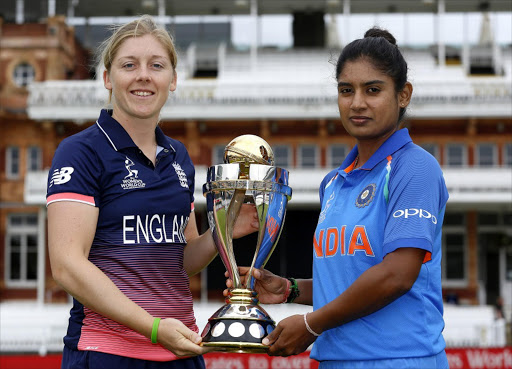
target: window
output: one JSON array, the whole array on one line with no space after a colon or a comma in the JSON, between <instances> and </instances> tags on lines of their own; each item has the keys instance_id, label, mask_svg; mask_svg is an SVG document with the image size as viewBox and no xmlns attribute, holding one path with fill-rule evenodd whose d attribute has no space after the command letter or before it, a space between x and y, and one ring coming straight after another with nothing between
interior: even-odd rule
<instances>
[{"instance_id":1,"label":"window","mask_svg":"<svg viewBox=\"0 0 512 369\"><path fill-rule=\"evenodd\" d=\"M476 154L476 163L480 166L487 167L496 165L497 161L496 150L496 145L489 143L483 143L477 145Z\"/></svg>"},{"instance_id":2,"label":"window","mask_svg":"<svg viewBox=\"0 0 512 369\"><path fill-rule=\"evenodd\" d=\"M27 153L27 170L28 172L41 170L42 166L42 160L41 149L36 146L32 146L28 148Z\"/></svg>"},{"instance_id":3,"label":"window","mask_svg":"<svg viewBox=\"0 0 512 369\"><path fill-rule=\"evenodd\" d=\"M448 166L459 167L467 165L467 161L466 148L464 144L448 144L446 148L446 165Z\"/></svg>"},{"instance_id":4,"label":"window","mask_svg":"<svg viewBox=\"0 0 512 369\"><path fill-rule=\"evenodd\" d=\"M273 147L274 156L275 160L275 166L280 168L287 169L291 166L291 162L290 147L285 145L277 145Z\"/></svg>"},{"instance_id":5,"label":"window","mask_svg":"<svg viewBox=\"0 0 512 369\"><path fill-rule=\"evenodd\" d=\"M33 67L29 64L25 62L19 64L15 67L13 76L14 82L17 86L21 87L25 87L34 80L35 76L35 71Z\"/></svg>"},{"instance_id":6,"label":"window","mask_svg":"<svg viewBox=\"0 0 512 369\"><path fill-rule=\"evenodd\" d=\"M224 164L224 157L225 145L215 145L213 149L212 156L212 165Z\"/></svg>"},{"instance_id":7,"label":"window","mask_svg":"<svg viewBox=\"0 0 512 369\"><path fill-rule=\"evenodd\" d=\"M9 287L35 287L37 282L37 264L38 242L38 214L10 214L7 219L6 248L6 257L5 278L6 282Z\"/></svg>"},{"instance_id":8,"label":"window","mask_svg":"<svg viewBox=\"0 0 512 369\"><path fill-rule=\"evenodd\" d=\"M512 143L508 143L504 145L503 150L503 165L506 166L512 166Z\"/></svg>"},{"instance_id":9,"label":"window","mask_svg":"<svg viewBox=\"0 0 512 369\"><path fill-rule=\"evenodd\" d=\"M20 148L17 146L8 146L6 152L6 174L8 179L15 179L19 178L20 174Z\"/></svg>"},{"instance_id":10,"label":"window","mask_svg":"<svg viewBox=\"0 0 512 369\"><path fill-rule=\"evenodd\" d=\"M466 282L466 240L465 217L463 213L447 213L444 218L443 235L443 243L442 247L443 251L442 262L442 271L443 283L446 285L459 285Z\"/></svg>"},{"instance_id":11,"label":"window","mask_svg":"<svg viewBox=\"0 0 512 369\"><path fill-rule=\"evenodd\" d=\"M433 143L423 143L419 145L433 156L439 161L439 152L438 145Z\"/></svg>"},{"instance_id":12,"label":"window","mask_svg":"<svg viewBox=\"0 0 512 369\"><path fill-rule=\"evenodd\" d=\"M338 144L334 145L330 145L328 148L327 155L327 166L330 168L334 168L340 166L343 162L348 153L349 153L350 149L348 145Z\"/></svg>"},{"instance_id":13,"label":"window","mask_svg":"<svg viewBox=\"0 0 512 369\"><path fill-rule=\"evenodd\" d=\"M298 155L297 162L299 167L304 168L315 168L319 163L317 157L318 149L316 145L300 145L298 149Z\"/></svg>"}]
</instances>

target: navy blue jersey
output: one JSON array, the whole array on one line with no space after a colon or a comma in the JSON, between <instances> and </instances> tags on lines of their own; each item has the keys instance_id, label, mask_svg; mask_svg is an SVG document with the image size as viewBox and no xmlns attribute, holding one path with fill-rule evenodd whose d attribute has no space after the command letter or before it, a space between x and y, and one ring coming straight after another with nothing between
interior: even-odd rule
<instances>
[{"instance_id":1,"label":"navy blue jersey","mask_svg":"<svg viewBox=\"0 0 512 369\"><path fill-rule=\"evenodd\" d=\"M95 235L88 259L105 273L126 296L156 317L180 319L187 327L197 332L188 277L183 267L183 258L186 241L184 233L192 209L195 171L187 150L181 142L165 136L158 126L155 131L158 148L155 165L141 152L121 125L111 117L111 112L103 110L96 124L64 140L59 146L54 157L48 180L47 205L57 201L76 201L99 208L99 216ZM176 359L173 354L159 345L152 344L148 338L83 306L79 301L74 300L65 344L72 349L89 350L142 359L163 361Z\"/></svg>"},{"instance_id":2,"label":"navy blue jersey","mask_svg":"<svg viewBox=\"0 0 512 369\"><path fill-rule=\"evenodd\" d=\"M408 247L419 248L426 251L426 256L418 277L410 291L383 308L369 315L324 332L316 341L311 356L317 360L369 360L431 356L442 352L445 347L442 331L444 327L441 282L441 230L448 194L439 164L430 154L412 142L405 128L394 133L360 169L352 170L354 160L358 154L357 146L351 151L342 165L328 174L320 185L320 196L322 207L314 237L313 258L313 282L314 310L319 309L339 296L366 270L380 263L387 254L399 248Z\"/></svg>"}]
</instances>

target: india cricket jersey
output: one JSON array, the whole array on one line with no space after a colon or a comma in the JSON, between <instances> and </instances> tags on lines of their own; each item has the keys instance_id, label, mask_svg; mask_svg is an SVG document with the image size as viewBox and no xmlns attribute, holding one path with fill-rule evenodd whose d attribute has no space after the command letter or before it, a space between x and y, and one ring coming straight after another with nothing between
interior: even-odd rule
<instances>
[{"instance_id":1,"label":"india cricket jersey","mask_svg":"<svg viewBox=\"0 0 512 369\"><path fill-rule=\"evenodd\" d=\"M103 110L96 124L64 140L59 146L55 154L48 180L47 205L59 201L74 201L99 208L99 217L93 243L90 251L89 260L105 273L127 297L156 317L178 319L197 333L188 276L183 267L184 248L186 244L184 232L188 222L193 202L194 180L194 167L183 143L165 136L158 126L155 131L157 143L159 147L155 166L139 149L121 125L110 116L111 112ZM149 339L125 326L94 312L74 299L67 335L64 340L65 344L72 349L97 351L141 359L164 361L177 359L172 353L159 345L152 344Z\"/></svg>"},{"instance_id":2,"label":"india cricket jersey","mask_svg":"<svg viewBox=\"0 0 512 369\"><path fill-rule=\"evenodd\" d=\"M320 187L321 211L314 237L313 258L313 284L314 310L318 309L335 299L349 287L363 272L382 261L385 255L399 248L410 247L426 250L426 256L419 275L411 290L387 306L369 315L325 332L316 340L311 355L315 360L371 360L393 358L430 356L441 352L445 347L442 331L444 327L441 282L441 230L448 194L440 167L435 158L413 143L406 128L394 133L360 169L352 170L353 163L357 155L357 146L350 152L341 167L329 173L324 179Z\"/></svg>"}]
</instances>

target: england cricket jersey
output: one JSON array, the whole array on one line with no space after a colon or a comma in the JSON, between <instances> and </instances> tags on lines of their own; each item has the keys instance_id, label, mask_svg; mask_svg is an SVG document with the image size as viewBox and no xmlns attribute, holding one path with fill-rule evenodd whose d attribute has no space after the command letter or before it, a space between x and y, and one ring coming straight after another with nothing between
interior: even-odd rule
<instances>
[{"instance_id":1,"label":"england cricket jersey","mask_svg":"<svg viewBox=\"0 0 512 369\"><path fill-rule=\"evenodd\" d=\"M48 180L47 205L57 201L74 201L100 208L96 232L88 259L106 274L126 296L156 317L178 319L197 333L188 276L183 267L184 248L186 243L184 232L188 222L193 201L194 179L194 167L184 145L178 141L165 136L158 126L155 131L157 143L159 147L155 165L141 152L121 125L111 117L111 112L103 110L96 124L64 140L59 146L54 157ZM177 359L172 353L159 345L152 344L149 339L125 326L94 312L75 299L64 343L74 350L92 350L141 359L163 361Z\"/></svg>"},{"instance_id":2,"label":"england cricket jersey","mask_svg":"<svg viewBox=\"0 0 512 369\"><path fill-rule=\"evenodd\" d=\"M345 291L363 272L382 261L385 255L399 248L408 247L420 248L426 251L426 256L418 277L410 291L383 308L369 315L325 332L316 340L311 355L315 360L372 360L394 358L431 356L441 352L445 347L442 331L444 327L441 282L441 230L448 194L440 167L435 158L411 141L408 131L404 128L394 133L361 168L351 170L357 154L357 146L350 152L341 167L329 173L324 179L320 187L321 211L314 237L313 258L313 284L314 310L318 309L332 301Z\"/></svg>"}]
</instances>

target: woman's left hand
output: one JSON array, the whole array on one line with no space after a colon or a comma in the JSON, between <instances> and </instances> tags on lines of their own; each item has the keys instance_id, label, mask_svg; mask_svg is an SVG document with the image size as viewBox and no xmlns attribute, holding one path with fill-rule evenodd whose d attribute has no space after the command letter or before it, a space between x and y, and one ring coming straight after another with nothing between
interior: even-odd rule
<instances>
[{"instance_id":1,"label":"woman's left hand","mask_svg":"<svg viewBox=\"0 0 512 369\"><path fill-rule=\"evenodd\" d=\"M254 232L258 230L260 225L256 208L254 204L242 204L240 212L236 220L233 232L233 237L234 239L243 237Z\"/></svg>"},{"instance_id":2,"label":"woman's left hand","mask_svg":"<svg viewBox=\"0 0 512 369\"><path fill-rule=\"evenodd\" d=\"M303 315L293 315L279 322L275 330L271 333L263 340L263 344L270 346L268 353L271 356L287 356L300 354L306 350L317 338L308 331L305 325Z\"/></svg>"}]
</instances>

